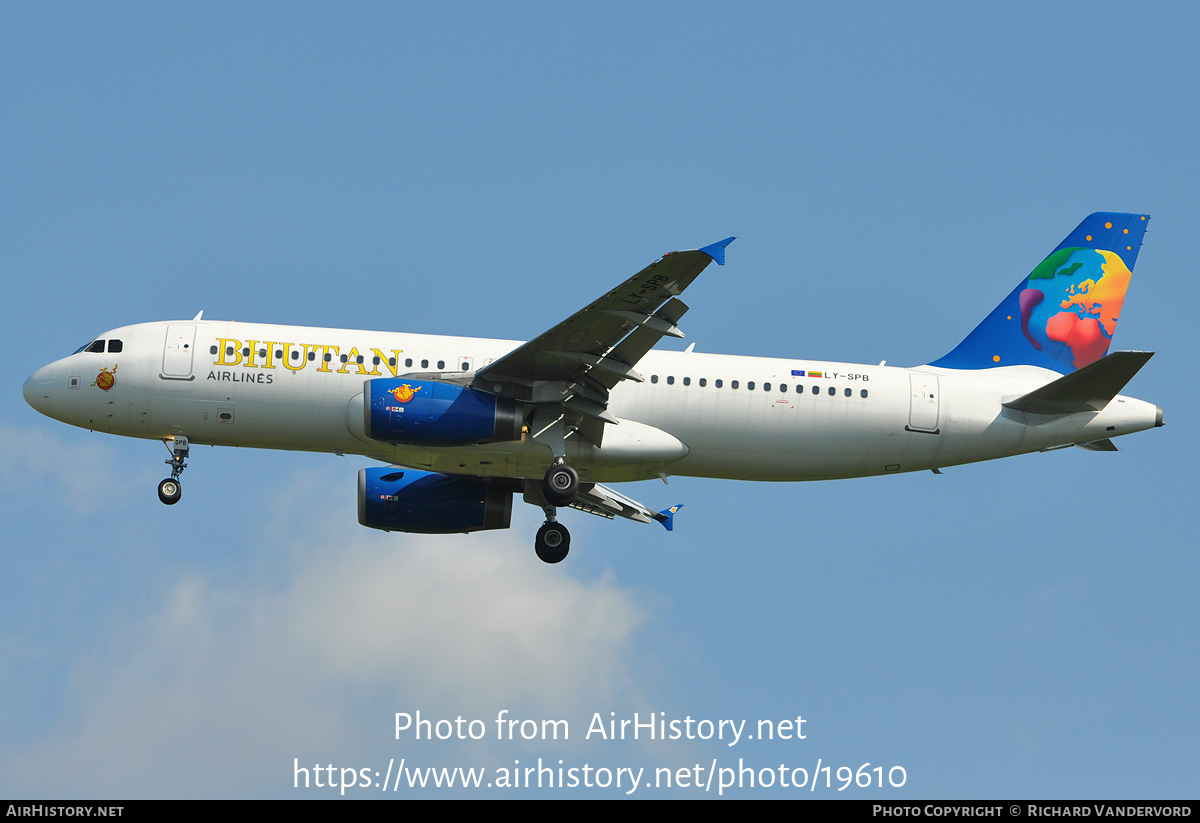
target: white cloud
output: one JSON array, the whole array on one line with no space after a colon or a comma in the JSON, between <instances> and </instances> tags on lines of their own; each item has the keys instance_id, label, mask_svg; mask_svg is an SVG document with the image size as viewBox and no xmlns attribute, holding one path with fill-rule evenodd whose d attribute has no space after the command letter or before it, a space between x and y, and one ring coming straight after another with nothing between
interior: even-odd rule
<instances>
[{"instance_id":1,"label":"white cloud","mask_svg":"<svg viewBox=\"0 0 1200 823\"><path fill-rule=\"evenodd\" d=\"M548 567L536 561L521 535L497 533L451 537L384 535L359 528L337 511L305 515L292 522L293 539L277 532L270 553L285 562L254 582L215 583L209 573L191 572L163 594L161 607L125 628L79 665L57 729L22 750L9 749L1 755L9 793L33 796L220 796L285 793L291 789L292 756L305 761L364 757L389 750L394 712L420 709L425 716L493 718L500 707L525 716L559 716L607 705L630 689L632 648L643 614L630 595L609 579L580 583L563 567ZM284 510L301 496L285 494L278 501Z\"/></svg>"}]
</instances>

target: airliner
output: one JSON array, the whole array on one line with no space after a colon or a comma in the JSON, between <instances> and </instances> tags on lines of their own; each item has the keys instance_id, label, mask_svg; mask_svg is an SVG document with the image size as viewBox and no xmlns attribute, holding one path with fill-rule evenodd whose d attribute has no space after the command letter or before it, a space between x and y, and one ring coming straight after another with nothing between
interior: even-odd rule
<instances>
[{"instance_id":1,"label":"airliner","mask_svg":"<svg viewBox=\"0 0 1200 823\"><path fill-rule=\"evenodd\" d=\"M355 454L384 463L358 472L358 515L361 525L394 532L450 533L509 528L514 495L544 510L546 519L535 537L536 554L549 564L567 557L571 535L557 517L562 508L672 527L678 505L657 512L609 485L675 475L769 481L823 480L919 471L1071 446L1113 452L1113 437L1163 425L1161 408L1119 393L1153 353L1108 350L1147 224L1147 215L1096 212L1085 219L952 351L931 363L909 368L827 362L798 357L769 358L651 350L664 337L684 337L677 325L689 307L678 297L712 261L722 266L732 237L697 250L669 253L530 342L204 320L202 312L191 318L114 328L30 376L22 389L28 404L44 415L89 430L164 441L171 475L157 486L162 503L177 504L191 444Z\"/></svg>"}]
</instances>

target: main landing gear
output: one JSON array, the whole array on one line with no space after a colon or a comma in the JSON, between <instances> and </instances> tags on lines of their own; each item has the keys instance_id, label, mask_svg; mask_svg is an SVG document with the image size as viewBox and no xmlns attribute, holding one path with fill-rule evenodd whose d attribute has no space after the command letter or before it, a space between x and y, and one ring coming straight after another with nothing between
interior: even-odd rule
<instances>
[{"instance_id":1,"label":"main landing gear","mask_svg":"<svg viewBox=\"0 0 1200 823\"><path fill-rule=\"evenodd\" d=\"M189 453L189 442L187 437L178 434L172 441L164 440L164 444L172 454L171 458L163 462L171 467L171 477L163 480L158 486L158 495L161 502L167 505L172 505L178 502L181 497L181 488L180 477L186 466L186 459Z\"/></svg>"},{"instance_id":2,"label":"main landing gear","mask_svg":"<svg viewBox=\"0 0 1200 823\"><path fill-rule=\"evenodd\" d=\"M560 459L549 467L540 486L534 481L527 481L526 500L541 506L546 514L547 520L538 531L535 540L535 550L539 559L550 564L560 563L569 553L570 535L566 527L556 520L556 507L568 506L575 502L580 486L578 473Z\"/></svg>"}]
</instances>

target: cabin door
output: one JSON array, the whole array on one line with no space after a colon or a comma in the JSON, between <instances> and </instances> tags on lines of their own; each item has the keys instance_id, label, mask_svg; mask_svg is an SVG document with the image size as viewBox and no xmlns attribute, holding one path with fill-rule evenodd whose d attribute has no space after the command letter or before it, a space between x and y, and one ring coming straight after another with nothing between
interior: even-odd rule
<instances>
[{"instance_id":1,"label":"cabin door","mask_svg":"<svg viewBox=\"0 0 1200 823\"><path fill-rule=\"evenodd\" d=\"M162 370L160 376L164 379L189 380L193 379L192 371L196 326L189 324L172 324L167 327L164 348Z\"/></svg>"},{"instance_id":2,"label":"cabin door","mask_svg":"<svg viewBox=\"0 0 1200 823\"><path fill-rule=\"evenodd\" d=\"M934 374L910 373L910 414L906 430L931 433L938 433L940 395L938 377Z\"/></svg>"}]
</instances>

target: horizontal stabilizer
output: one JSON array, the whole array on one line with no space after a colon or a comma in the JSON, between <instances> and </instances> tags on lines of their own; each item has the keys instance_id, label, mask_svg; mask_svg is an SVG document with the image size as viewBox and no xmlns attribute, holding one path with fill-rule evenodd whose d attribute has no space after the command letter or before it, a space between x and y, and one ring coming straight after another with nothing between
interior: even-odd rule
<instances>
[{"instance_id":1,"label":"horizontal stabilizer","mask_svg":"<svg viewBox=\"0 0 1200 823\"><path fill-rule=\"evenodd\" d=\"M1099 440L1077 443L1075 445L1081 448L1094 451L1119 451L1111 439L1102 439Z\"/></svg>"},{"instance_id":2,"label":"horizontal stabilizer","mask_svg":"<svg viewBox=\"0 0 1200 823\"><path fill-rule=\"evenodd\" d=\"M1102 410L1155 353L1149 352L1121 351L1112 353L1025 395L1003 404L1005 408L1028 413L1058 415Z\"/></svg>"}]
</instances>

